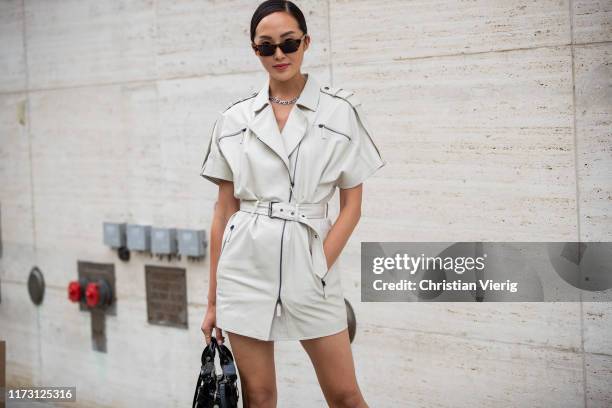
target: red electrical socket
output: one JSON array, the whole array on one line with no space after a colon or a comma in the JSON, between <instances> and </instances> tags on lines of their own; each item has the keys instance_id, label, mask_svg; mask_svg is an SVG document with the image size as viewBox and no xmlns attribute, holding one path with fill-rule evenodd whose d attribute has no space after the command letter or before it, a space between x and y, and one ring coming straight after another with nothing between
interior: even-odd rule
<instances>
[{"instance_id":1,"label":"red electrical socket","mask_svg":"<svg viewBox=\"0 0 612 408\"><path fill-rule=\"evenodd\" d=\"M90 307L95 307L99 304L100 300L100 288L98 283L92 282L87 285L86 292L86 297L87 305Z\"/></svg>"},{"instance_id":2,"label":"red electrical socket","mask_svg":"<svg viewBox=\"0 0 612 408\"><path fill-rule=\"evenodd\" d=\"M68 298L73 302L79 302L81 299L83 291L83 289L79 281L71 281L68 286Z\"/></svg>"},{"instance_id":3,"label":"red electrical socket","mask_svg":"<svg viewBox=\"0 0 612 408\"><path fill-rule=\"evenodd\" d=\"M110 285L104 279L100 279L97 281L88 283L85 291L86 303L90 308L94 308L99 306L103 307L107 306L111 303L112 299L112 293Z\"/></svg>"}]
</instances>

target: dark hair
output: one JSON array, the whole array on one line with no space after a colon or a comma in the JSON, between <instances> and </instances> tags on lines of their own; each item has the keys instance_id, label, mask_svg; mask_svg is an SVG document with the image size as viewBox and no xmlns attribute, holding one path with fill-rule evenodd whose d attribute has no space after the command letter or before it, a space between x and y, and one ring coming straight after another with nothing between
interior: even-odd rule
<instances>
[{"instance_id":1,"label":"dark hair","mask_svg":"<svg viewBox=\"0 0 612 408\"><path fill-rule=\"evenodd\" d=\"M252 16L250 30L250 38L253 43L257 26L262 19L268 15L280 11L288 12L297 20L299 27L303 32L305 34L307 34L307 27L305 18L302 12L292 1L286 0L266 0L259 5Z\"/></svg>"}]
</instances>

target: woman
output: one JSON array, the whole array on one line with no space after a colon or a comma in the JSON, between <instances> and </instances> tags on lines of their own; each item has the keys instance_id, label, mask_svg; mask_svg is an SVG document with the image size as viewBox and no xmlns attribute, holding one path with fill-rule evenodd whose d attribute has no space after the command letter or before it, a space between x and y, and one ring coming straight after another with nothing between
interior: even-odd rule
<instances>
[{"instance_id":1,"label":"woman","mask_svg":"<svg viewBox=\"0 0 612 408\"><path fill-rule=\"evenodd\" d=\"M339 273L334 264L360 218L363 181L386 163L373 142L359 102L352 91L320 85L312 74L299 71L310 42L303 13L291 1L265 1L256 9L251 22L251 40L253 49L269 75L261 90L234 103L216 118L200 175L220 186L211 229L210 280L207 309L202 325L207 345L214 329L218 342L225 340L220 328L228 334L240 376L245 407L275 407L277 398L274 359L274 340L299 340L311 359L327 403L333 407L367 407L357 384L347 327L347 316ZM327 215L327 204L336 188L340 188L340 213L333 226Z\"/></svg>"}]
</instances>

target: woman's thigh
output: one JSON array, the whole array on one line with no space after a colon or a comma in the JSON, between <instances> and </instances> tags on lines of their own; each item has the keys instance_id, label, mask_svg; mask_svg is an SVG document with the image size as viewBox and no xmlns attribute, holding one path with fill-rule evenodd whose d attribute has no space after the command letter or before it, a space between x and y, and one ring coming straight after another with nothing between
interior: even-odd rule
<instances>
[{"instance_id":1,"label":"woman's thigh","mask_svg":"<svg viewBox=\"0 0 612 408\"><path fill-rule=\"evenodd\" d=\"M231 332L225 331L228 337L240 378L243 400L243 407L248 408L251 403L258 406L266 405L275 407L277 394L276 385L274 354L274 342L261 340Z\"/></svg>"},{"instance_id":2,"label":"woman's thigh","mask_svg":"<svg viewBox=\"0 0 612 408\"><path fill-rule=\"evenodd\" d=\"M348 406L365 406L357 383L351 346L347 328L339 333L328 336L300 341L313 364L319 382L328 404L332 406L341 406L350 401L354 404Z\"/></svg>"}]
</instances>

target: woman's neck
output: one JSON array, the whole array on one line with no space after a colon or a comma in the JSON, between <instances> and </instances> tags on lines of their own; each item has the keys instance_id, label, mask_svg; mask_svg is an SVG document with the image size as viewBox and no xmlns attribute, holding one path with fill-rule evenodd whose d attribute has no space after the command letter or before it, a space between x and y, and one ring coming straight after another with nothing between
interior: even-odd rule
<instances>
[{"instance_id":1,"label":"woman's neck","mask_svg":"<svg viewBox=\"0 0 612 408\"><path fill-rule=\"evenodd\" d=\"M270 85L269 94L280 99L291 99L295 97L301 93L306 83L307 78L307 74L298 73L292 78L286 81L277 81L270 77Z\"/></svg>"}]
</instances>

